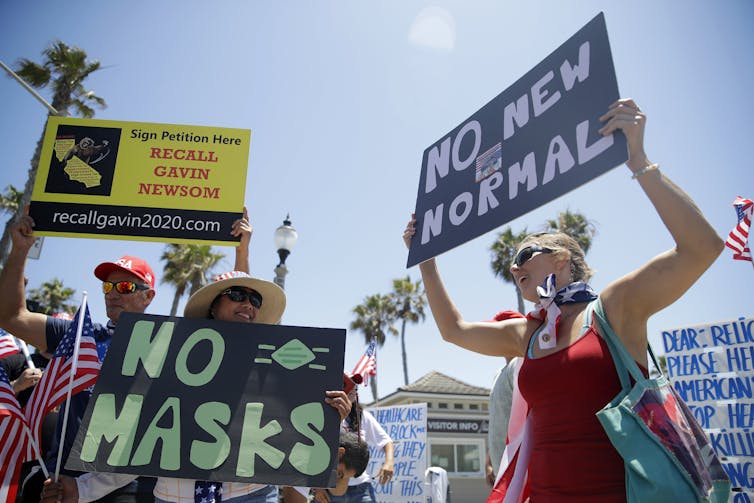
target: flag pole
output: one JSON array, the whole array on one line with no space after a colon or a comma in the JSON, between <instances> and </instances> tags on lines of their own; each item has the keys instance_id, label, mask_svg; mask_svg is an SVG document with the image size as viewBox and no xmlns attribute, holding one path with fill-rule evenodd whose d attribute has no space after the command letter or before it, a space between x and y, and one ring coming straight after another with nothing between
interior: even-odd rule
<instances>
[{"instance_id":1,"label":"flag pole","mask_svg":"<svg viewBox=\"0 0 754 503\"><path fill-rule=\"evenodd\" d=\"M28 347L25 342L21 339L16 338L16 342L25 357L28 368L32 369L36 368L30 356L29 352Z\"/></svg>"},{"instance_id":2,"label":"flag pole","mask_svg":"<svg viewBox=\"0 0 754 503\"><path fill-rule=\"evenodd\" d=\"M375 371L375 374L371 376L375 381L375 390L379 391L379 388L377 378L377 374ZM375 369L377 365L377 351L376 340L375 343L374 353ZM379 400L378 396L374 396L374 407L378 407L379 405Z\"/></svg>"},{"instance_id":3,"label":"flag pole","mask_svg":"<svg viewBox=\"0 0 754 503\"><path fill-rule=\"evenodd\" d=\"M87 305L87 292L83 291L82 302L78 315L77 328L73 351L72 359L71 371L65 404L61 433L61 437L59 443L56 465L54 476L54 483L59 480L60 467L62 459L62 453L64 445L71 397L77 366L79 347Z\"/></svg>"},{"instance_id":4,"label":"flag pole","mask_svg":"<svg viewBox=\"0 0 754 503\"><path fill-rule=\"evenodd\" d=\"M45 479L49 479L49 473L40 452L38 445L34 439L33 435L30 428L26 423L23 426L26 433L32 446L35 455L43 473L45 477Z\"/></svg>"}]
</instances>

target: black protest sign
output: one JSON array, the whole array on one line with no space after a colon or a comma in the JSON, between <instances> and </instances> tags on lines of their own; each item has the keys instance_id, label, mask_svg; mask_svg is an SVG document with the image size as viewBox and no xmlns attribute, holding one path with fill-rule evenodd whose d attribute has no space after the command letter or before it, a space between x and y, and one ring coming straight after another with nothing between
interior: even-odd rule
<instances>
[{"instance_id":1,"label":"black protest sign","mask_svg":"<svg viewBox=\"0 0 754 503\"><path fill-rule=\"evenodd\" d=\"M613 63L603 14L599 14L572 37L526 74L465 121L424 151L416 207L417 232L412 240L407 263L408 267L427 260L489 231L570 191L627 160L625 137L620 132L604 138L597 131L603 126L599 119L619 96Z\"/></svg>"},{"instance_id":2,"label":"black protest sign","mask_svg":"<svg viewBox=\"0 0 754 503\"><path fill-rule=\"evenodd\" d=\"M341 389L346 330L226 322L203 319L175 318L128 313L121 316L84 418L66 465L68 469L220 481L237 481L286 485L324 487L335 486L340 417L335 409L324 402L326 390Z\"/></svg>"}]
</instances>

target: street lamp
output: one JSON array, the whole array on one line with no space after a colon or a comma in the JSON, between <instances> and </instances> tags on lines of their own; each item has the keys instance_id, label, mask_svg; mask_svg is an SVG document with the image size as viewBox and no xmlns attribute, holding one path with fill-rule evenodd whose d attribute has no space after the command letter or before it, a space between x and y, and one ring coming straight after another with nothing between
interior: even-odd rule
<instances>
[{"instance_id":1,"label":"street lamp","mask_svg":"<svg viewBox=\"0 0 754 503\"><path fill-rule=\"evenodd\" d=\"M290 215L288 214L283 222L283 224L276 229L274 236L274 242L281 262L275 268L275 277L274 282L282 288L284 288L285 278L288 272L285 261L296 244L298 237L297 231L291 226Z\"/></svg>"}]
</instances>

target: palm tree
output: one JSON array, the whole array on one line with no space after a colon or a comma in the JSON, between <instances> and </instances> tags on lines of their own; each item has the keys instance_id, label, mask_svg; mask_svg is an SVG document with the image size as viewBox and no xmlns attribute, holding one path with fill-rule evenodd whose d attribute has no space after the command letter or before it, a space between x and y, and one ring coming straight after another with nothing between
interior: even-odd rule
<instances>
[{"instance_id":1,"label":"palm tree","mask_svg":"<svg viewBox=\"0 0 754 503\"><path fill-rule=\"evenodd\" d=\"M190 295L194 293L200 288L208 283L211 275L211 269L226 256L220 253L213 253L210 245L178 244L169 244L161 257L165 264L163 275L163 282L173 285L176 289L170 315L175 317L180 300L188 290Z\"/></svg>"},{"instance_id":2,"label":"palm tree","mask_svg":"<svg viewBox=\"0 0 754 503\"><path fill-rule=\"evenodd\" d=\"M65 312L69 314L75 314L76 306L67 302L75 293L75 290L64 286L61 280L54 278L53 280L43 283L40 288L30 290L28 296L29 300L37 303L39 307L39 312L50 315L60 312Z\"/></svg>"},{"instance_id":3,"label":"palm tree","mask_svg":"<svg viewBox=\"0 0 754 503\"><path fill-rule=\"evenodd\" d=\"M555 220L548 220L546 224L546 230L565 233L575 239L586 255L592 244L592 239L596 234L596 229L595 224L587 219L583 214L577 213L573 213L569 210L560 212Z\"/></svg>"},{"instance_id":4,"label":"palm tree","mask_svg":"<svg viewBox=\"0 0 754 503\"><path fill-rule=\"evenodd\" d=\"M22 199L23 193L12 185L8 185L6 188L4 193L0 194L0 212L8 212L12 214L16 213L20 205Z\"/></svg>"},{"instance_id":5,"label":"palm tree","mask_svg":"<svg viewBox=\"0 0 754 503\"><path fill-rule=\"evenodd\" d=\"M184 246L176 244L168 244L166 251L161 255L161 260L165 262L162 280L163 283L172 284L175 288L175 293L170 312L170 316L175 316L177 312L179 302L184 295L189 285L189 280L188 276L190 268L186 266L187 261L186 256L187 254Z\"/></svg>"},{"instance_id":6,"label":"palm tree","mask_svg":"<svg viewBox=\"0 0 754 503\"><path fill-rule=\"evenodd\" d=\"M504 282L512 283L515 289L517 298L518 311L524 313L524 301L521 293L509 269L512 263L520 243L528 234L526 227L520 233L514 233L511 227L507 227L504 231L499 234L496 240L489 249L492 253L491 267L495 276L502 278Z\"/></svg>"},{"instance_id":7,"label":"palm tree","mask_svg":"<svg viewBox=\"0 0 754 503\"><path fill-rule=\"evenodd\" d=\"M365 298L363 303L355 307L352 312L357 316L350 324L350 329L362 332L367 344L374 340L379 348L384 345L386 338L386 331L395 336L399 335L394 325L396 319L396 315L394 309L394 304L389 296L378 294L374 294ZM374 400L378 400L376 379L370 379L371 388Z\"/></svg>"},{"instance_id":8,"label":"palm tree","mask_svg":"<svg viewBox=\"0 0 754 503\"><path fill-rule=\"evenodd\" d=\"M90 74L100 69L100 63L96 61L88 61L86 52L77 47L71 47L58 40L43 51L44 61L40 64L24 58L19 61L15 72L30 85L36 88L51 86L53 94L51 105L61 116L67 116L71 107L77 115L87 118L93 117L95 112L90 104L102 108L106 107L106 102L92 91L84 89L83 82ZM29 204L36 175L44 136L44 127L31 161L23 196L15 213L19 213ZM10 228L7 224L0 243L0 265L5 265L10 239Z\"/></svg>"},{"instance_id":9,"label":"palm tree","mask_svg":"<svg viewBox=\"0 0 754 503\"><path fill-rule=\"evenodd\" d=\"M393 291L389 295L393 304L393 308L396 318L402 320L401 333L401 345L404 379L404 384L408 386L409 380L407 366L407 357L405 343L405 330L407 322L416 323L425 319L424 307L426 303L425 293L423 289L421 280L412 283L410 276L393 280Z\"/></svg>"},{"instance_id":10,"label":"palm tree","mask_svg":"<svg viewBox=\"0 0 754 503\"><path fill-rule=\"evenodd\" d=\"M0 247L4 250L8 249L10 237L10 226L12 225L13 219L21 204L23 193L16 189L12 184L6 187L4 194L0 194L0 212L7 212L11 214L10 218L6 222L2 241L0 241ZM0 262L0 269L3 264L5 262Z\"/></svg>"}]
</instances>

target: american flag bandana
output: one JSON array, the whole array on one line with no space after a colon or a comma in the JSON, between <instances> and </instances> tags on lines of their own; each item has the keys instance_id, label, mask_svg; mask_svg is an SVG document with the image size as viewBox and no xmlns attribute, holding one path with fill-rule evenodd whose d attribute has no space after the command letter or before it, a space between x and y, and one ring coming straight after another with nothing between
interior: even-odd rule
<instances>
[{"instance_id":1,"label":"american flag bandana","mask_svg":"<svg viewBox=\"0 0 754 503\"><path fill-rule=\"evenodd\" d=\"M538 335L538 346L543 349L550 349L556 347L557 330L560 320L561 312L558 305L587 302L597 299L597 293L586 283L582 281L574 282L559 290L555 291L556 279L555 274L549 274L542 285L536 288L541 301L535 305L533 310L527 314L527 319L544 320L548 322Z\"/></svg>"}]
</instances>

